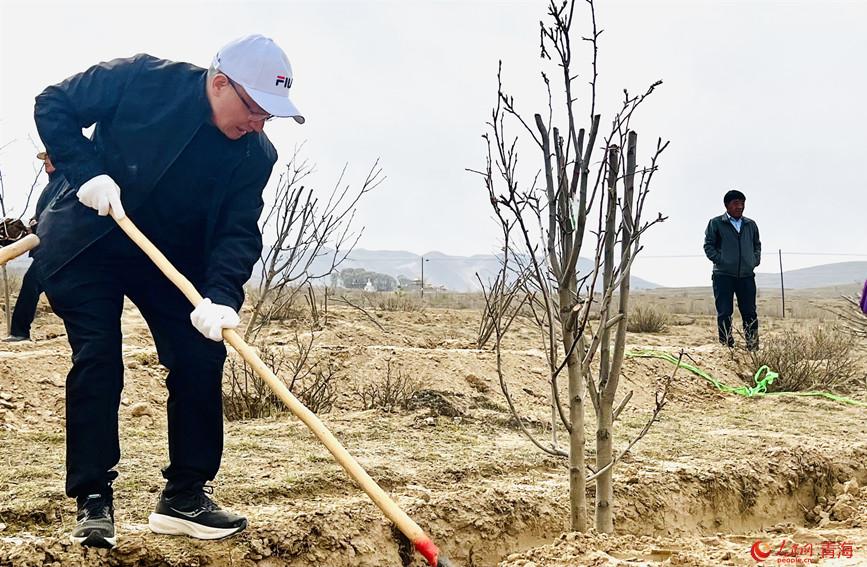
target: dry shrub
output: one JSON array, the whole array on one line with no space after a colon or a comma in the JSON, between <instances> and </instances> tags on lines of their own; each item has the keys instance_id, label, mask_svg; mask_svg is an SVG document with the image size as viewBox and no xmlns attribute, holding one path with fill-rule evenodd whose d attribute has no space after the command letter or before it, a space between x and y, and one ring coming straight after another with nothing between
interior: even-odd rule
<instances>
[{"instance_id":1,"label":"dry shrub","mask_svg":"<svg viewBox=\"0 0 867 567\"><path fill-rule=\"evenodd\" d=\"M417 381L404 374L400 367L394 367L390 358L386 363L386 374L377 380L360 386L356 388L356 394L360 399L364 410L377 408L387 412L392 412L399 408L406 409L410 400L420 387Z\"/></svg>"},{"instance_id":2,"label":"dry shrub","mask_svg":"<svg viewBox=\"0 0 867 567\"><path fill-rule=\"evenodd\" d=\"M425 305L432 307L461 310L464 309L484 309L485 305L484 296L479 292L463 292L443 291L437 290L432 292L426 291L425 298Z\"/></svg>"},{"instance_id":3,"label":"dry shrub","mask_svg":"<svg viewBox=\"0 0 867 567\"><path fill-rule=\"evenodd\" d=\"M634 333L661 333L666 330L669 322L668 314L654 306L638 306L628 315L627 330Z\"/></svg>"},{"instance_id":4,"label":"dry shrub","mask_svg":"<svg viewBox=\"0 0 867 567\"><path fill-rule=\"evenodd\" d=\"M420 312L424 311L424 307L419 298L400 292L396 292L393 294L389 294L379 299L375 306L377 310L381 311L398 312Z\"/></svg>"},{"instance_id":5,"label":"dry shrub","mask_svg":"<svg viewBox=\"0 0 867 567\"><path fill-rule=\"evenodd\" d=\"M860 299L856 296L844 296L843 302L833 306L830 310L837 318L842 328L847 332L856 338L867 339L867 313L863 312L860 306Z\"/></svg>"},{"instance_id":6,"label":"dry shrub","mask_svg":"<svg viewBox=\"0 0 867 567\"><path fill-rule=\"evenodd\" d=\"M326 413L331 410L337 395L336 384L339 379L339 369L334 363L323 361L308 363L309 349L293 360L284 351L268 346L259 346L259 353L262 360L299 400L309 409L315 413ZM223 392L223 404L224 414L227 420L256 419L274 416L288 411L284 404L270 388L238 354L232 353L227 359L224 369ZM291 375L288 381L283 375Z\"/></svg>"},{"instance_id":7,"label":"dry shrub","mask_svg":"<svg viewBox=\"0 0 867 567\"><path fill-rule=\"evenodd\" d=\"M310 310L305 303L304 298L308 291L308 287L288 286L281 289L274 289L269 291L269 295L265 300L261 300L262 290L249 285L245 289L246 299L245 303L252 307L259 306L259 311L252 314L256 321L251 321L250 325L260 329L270 322L279 322L292 326L310 319Z\"/></svg>"},{"instance_id":8,"label":"dry shrub","mask_svg":"<svg viewBox=\"0 0 867 567\"><path fill-rule=\"evenodd\" d=\"M267 317L268 321L275 321L283 323L292 323L305 321L309 313L308 309L297 302L293 300L287 301L269 306L267 313Z\"/></svg>"},{"instance_id":9,"label":"dry shrub","mask_svg":"<svg viewBox=\"0 0 867 567\"><path fill-rule=\"evenodd\" d=\"M328 413L333 407L337 394L336 384L340 376L340 368L334 361L319 361L301 376L294 376L289 386L290 390L306 407L315 413Z\"/></svg>"},{"instance_id":10,"label":"dry shrub","mask_svg":"<svg viewBox=\"0 0 867 567\"><path fill-rule=\"evenodd\" d=\"M768 366L771 370L779 373L779 377L768 387L768 391L795 391L826 390L843 394L864 386L864 376L858 373L858 359L855 349L855 338L836 327L818 326L804 329L790 329L780 334L761 336L762 348L756 352L743 351L739 356L745 375L751 379L754 372L762 366Z\"/></svg>"}]
</instances>

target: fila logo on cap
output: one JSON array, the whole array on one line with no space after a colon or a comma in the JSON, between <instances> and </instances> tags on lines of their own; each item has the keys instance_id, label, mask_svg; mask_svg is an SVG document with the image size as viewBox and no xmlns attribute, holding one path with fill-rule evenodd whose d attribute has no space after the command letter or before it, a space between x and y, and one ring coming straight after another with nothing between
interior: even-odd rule
<instances>
[{"instance_id":1,"label":"fila logo on cap","mask_svg":"<svg viewBox=\"0 0 867 567\"><path fill-rule=\"evenodd\" d=\"M292 83L292 78L280 75L277 75L276 78L275 86L282 85L287 89L291 87Z\"/></svg>"}]
</instances>

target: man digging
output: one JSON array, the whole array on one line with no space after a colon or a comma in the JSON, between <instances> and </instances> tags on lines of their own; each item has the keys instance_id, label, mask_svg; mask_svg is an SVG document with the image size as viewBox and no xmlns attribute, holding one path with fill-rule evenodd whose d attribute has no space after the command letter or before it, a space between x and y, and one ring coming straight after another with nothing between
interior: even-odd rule
<instances>
[{"instance_id":1,"label":"man digging","mask_svg":"<svg viewBox=\"0 0 867 567\"><path fill-rule=\"evenodd\" d=\"M229 43L218 52L209 70L144 54L99 64L43 91L36 99L35 116L38 132L60 175L58 197L41 216L37 233L41 240L34 261L54 313L63 318L74 360L66 381L66 494L76 499L78 511L72 542L108 548L116 544L112 485L119 460L118 411L123 381L121 318L125 296L136 305L152 331L161 364L167 367L169 463L162 471L167 483L149 520L151 531L210 539L228 537L246 528L246 518L219 508L210 497L210 482L218 473L223 447L221 380L226 351L220 337L223 329L237 327L244 286L262 249L262 238L257 223L263 207L262 193L278 156L262 128L273 117L293 117L299 124L305 121L288 97L293 73L286 55L270 38L254 34ZM186 299L106 215L122 218L125 212L206 297L191 313ZM92 140L82 136L82 129L95 124Z\"/></svg>"}]
</instances>

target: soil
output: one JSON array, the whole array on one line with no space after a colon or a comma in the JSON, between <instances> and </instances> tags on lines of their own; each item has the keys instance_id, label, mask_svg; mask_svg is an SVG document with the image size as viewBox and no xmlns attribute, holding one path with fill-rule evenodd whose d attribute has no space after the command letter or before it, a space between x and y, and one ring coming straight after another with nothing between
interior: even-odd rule
<instances>
[{"instance_id":1,"label":"soil","mask_svg":"<svg viewBox=\"0 0 867 567\"><path fill-rule=\"evenodd\" d=\"M331 412L320 416L361 464L432 537L447 557L463 566L544 567L584 565L771 565L782 564L867 565L867 409L811 398L748 398L722 394L699 377L678 371L659 421L618 465L615 478L615 534L569 532L566 462L538 451L517 428L500 390L493 351L476 349L479 309L433 308L409 312L372 311L382 330L357 309L329 306L327 325L316 333L313 354L336 363L338 396ZM223 465L215 482L217 502L249 517L250 528L228 541L207 542L153 535L146 522L163 484L160 469L167 461L164 375L144 322L131 305L124 312L125 389L120 410L122 455L114 494L119 545L112 550L83 549L67 542L75 517L74 501L64 496L64 378L71 360L62 324L43 306L34 328L35 341L0 345L0 565L67 565L400 566L398 542L388 522L298 420L290 415L227 423ZM520 319L504 346L503 362L509 387L524 421L540 440L551 441L544 359L537 333ZM713 318L694 314L660 334L629 334L629 349L652 348L675 354L683 347L699 367L726 383L739 385L737 364L715 341ZM634 393L616 424L617 447L624 447L646 423L654 404L654 396L674 366L658 359L627 359L619 394ZM420 389L408 408L393 412L362 408L358 387L384 380L388 361ZM260 338L269 345L293 352L295 322L270 326ZM762 563L751 556L751 548L770 555ZM587 495L592 513L593 486Z\"/></svg>"}]
</instances>

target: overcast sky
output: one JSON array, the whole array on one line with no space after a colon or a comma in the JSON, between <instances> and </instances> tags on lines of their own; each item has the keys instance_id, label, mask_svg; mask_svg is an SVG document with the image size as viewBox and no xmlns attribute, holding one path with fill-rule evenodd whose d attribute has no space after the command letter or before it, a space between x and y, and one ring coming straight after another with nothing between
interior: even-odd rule
<instances>
[{"instance_id":1,"label":"overcast sky","mask_svg":"<svg viewBox=\"0 0 867 567\"><path fill-rule=\"evenodd\" d=\"M97 62L141 52L207 66L219 46L240 35L258 32L272 37L285 49L294 67L293 99L308 119L303 127L288 119L269 123L266 130L283 158L289 158L295 145L306 141L305 155L318 166L314 184L325 191L333 184L343 163L350 162L349 182L360 183L374 159L380 158L387 181L361 203L358 222L366 227L359 247L466 255L491 253L497 249L498 233L481 179L464 169L484 167L485 148L480 137L495 101L497 61L503 59L505 83L527 115L545 110L538 54L538 20L545 18L545 1L255 2L23 2L4 0L0 5L0 153L0 164L11 206L17 217L33 177L35 144L40 145L32 118L34 97L46 87ZM664 285L708 285L710 264L700 256L703 231L709 217L722 213L722 194L733 187L747 194L746 215L758 221L765 251L763 270L777 269L776 249L783 248L786 269L837 261L867 259L863 165L867 151L864 58L867 54L867 2L672 1L599 0L600 44L600 109L607 124L624 88L636 93L658 78L665 81L632 122L639 135L639 158L646 161L658 135L670 141L646 206L670 218L646 237L645 258L636 261L635 274ZM585 86L590 55L582 48L575 56L580 85ZM528 151L521 156L531 176L540 157ZM579 2L578 32L588 32L585 5Z\"/></svg>"}]
</instances>

